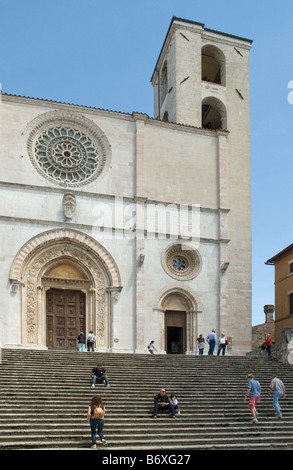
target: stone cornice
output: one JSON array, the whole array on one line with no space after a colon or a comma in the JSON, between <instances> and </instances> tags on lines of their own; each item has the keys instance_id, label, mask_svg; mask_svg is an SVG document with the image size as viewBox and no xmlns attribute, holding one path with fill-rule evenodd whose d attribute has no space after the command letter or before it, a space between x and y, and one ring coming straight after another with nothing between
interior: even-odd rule
<instances>
[{"instance_id":1,"label":"stone cornice","mask_svg":"<svg viewBox=\"0 0 293 470\"><path fill-rule=\"evenodd\" d=\"M188 203L169 201L155 200L145 197L127 196L123 196L106 194L90 192L83 191L70 188L70 190L75 196L86 197L84 198L103 199L113 201L117 198L122 200L128 203L139 203L151 204L155 205L158 204L167 206L172 205L180 207L181 206L192 206L192 203ZM52 193L63 194L68 190L64 188L32 185L19 183L0 181L0 187L13 189L26 191L31 191L47 193ZM200 212L215 213L227 213L231 212L229 208L215 208L203 207L199 206Z\"/></svg>"}]
</instances>

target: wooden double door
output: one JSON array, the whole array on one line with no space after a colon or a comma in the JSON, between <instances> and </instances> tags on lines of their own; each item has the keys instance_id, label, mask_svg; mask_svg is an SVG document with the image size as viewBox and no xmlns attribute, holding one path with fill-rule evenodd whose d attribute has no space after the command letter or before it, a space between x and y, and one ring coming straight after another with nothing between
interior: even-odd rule
<instances>
[{"instance_id":1,"label":"wooden double door","mask_svg":"<svg viewBox=\"0 0 293 470\"><path fill-rule=\"evenodd\" d=\"M85 304L86 298L83 292L76 290L51 289L47 291L46 298L46 327L47 347L57 349L77 349L77 338L81 331L85 334L85 310L86 306Z\"/></svg>"}]
</instances>

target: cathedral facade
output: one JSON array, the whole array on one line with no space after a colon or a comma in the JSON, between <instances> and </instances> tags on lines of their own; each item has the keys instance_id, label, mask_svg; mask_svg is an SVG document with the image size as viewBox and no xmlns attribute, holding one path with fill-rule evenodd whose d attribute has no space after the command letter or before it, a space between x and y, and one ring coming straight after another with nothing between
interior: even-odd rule
<instances>
[{"instance_id":1,"label":"cathedral facade","mask_svg":"<svg viewBox=\"0 0 293 470\"><path fill-rule=\"evenodd\" d=\"M154 118L142 113L129 114L6 94L2 94L0 107L1 209L0 347L76 349L78 333L93 331L96 336L95 350L99 351L144 353L152 339L159 353L197 354L196 338L201 334L205 336L213 329L229 338L231 354L244 354L251 349L251 245L249 67L250 40L208 29L200 23L173 17L151 79L154 92Z\"/></svg>"}]
</instances>

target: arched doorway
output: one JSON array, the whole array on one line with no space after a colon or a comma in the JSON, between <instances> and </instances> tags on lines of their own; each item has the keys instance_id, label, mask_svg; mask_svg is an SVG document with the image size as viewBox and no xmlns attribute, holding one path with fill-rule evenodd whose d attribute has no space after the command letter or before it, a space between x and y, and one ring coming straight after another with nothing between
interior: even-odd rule
<instances>
[{"instance_id":1,"label":"arched doorway","mask_svg":"<svg viewBox=\"0 0 293 470\"><path fill-rule=\"evenodd\" d=\"M26 346L46 348L53 347L70 349L77 344L75 335L82 328L87 332L92 329L96 336L96 348L106 351L112 348L113 342L112 326L113 308L113 295L122 289L118 269L113 259L103 246L86 234L70 229L60 229L41 233L32 239L20 249L12 265L10 276L10 283L21 286L21 344Z\"/></svg>"},{"instance_id":2,"label":"arched doorway","mask_svg":"<svg viewBox=\"0 0 293 470\"><path fill-rule=\"evenodd\" d=\"M167 354L182 354L186 352L186 311L181 311L167 310L165 313L165 347Z\"/></svg>"},{"instance_id":3,"label":"arched doorway","mask_svg":"<svg viewBox=\"0 0 293 470\"><path fill-rule=\"evenodd\" d=\"M162 312L163 317L162 322L164 326L164 333L161 339L163 349L168 354L194 354L194 337L197 331L197 315L199 311L193 297L186 291L182 289L171 289L162 296L159 311Z\"/></svg>"},{"instance_id":4,"label":"arched doorway","mask_svg":"<svg viewBox=\"0 0 293 470\"><path fill-rule=\"evenodd\" d=\"M70 259L53 261L42 277L41 282L45 289L46 295L46 347L56 349L76 349L76 337L82 332L86 334L87 318L87 294L91 283L89 277L85 271Z\"/></svg>"}]
</instances>

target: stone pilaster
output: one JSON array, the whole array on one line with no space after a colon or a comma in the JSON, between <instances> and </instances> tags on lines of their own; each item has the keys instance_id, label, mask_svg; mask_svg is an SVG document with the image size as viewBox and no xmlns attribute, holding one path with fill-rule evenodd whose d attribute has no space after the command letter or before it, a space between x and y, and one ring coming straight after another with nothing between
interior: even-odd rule
<instances>
[{"instance_id":1,"label":"stone pilaster","mask_svg":"<svg viewBox=\"0 0 293 470\"><path fill-rule=\"evenodd\" d=\"M219 191L218 195L219 219L219 226L218 230L219 242L219 314L218 329L219 327L218 336L222 333L228 336L228 280L226 271L229 269L228 252L228 248L227 244L228 240L227 215L228 199L228 189L227 185L228 179L227 170L227 134L218 131L218 185Z\"/></svg>"},{"instance_id":2,"label":"stone pilaster","mask_svg":"<svg viewBox=\"0 0 293 470\"><path fill-rule=\"evenodd\" d=\"M135 352L140 353L145 351L145 311L144 307L145 287L144 265L145 245L145 238L144 234L145 224L145 209L144 186L144 167L145 145L145 125L146 115L136 113L132 114L136 122L136 193L135 197L136 203L136 228L135 253L136 263L135 267L136 271L136 306L135 313L136 317L135 326L135 333L136 337L135 346Z\"/></svg>"}]
</instances>

